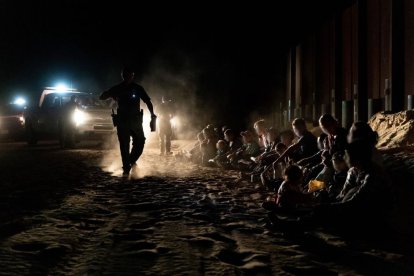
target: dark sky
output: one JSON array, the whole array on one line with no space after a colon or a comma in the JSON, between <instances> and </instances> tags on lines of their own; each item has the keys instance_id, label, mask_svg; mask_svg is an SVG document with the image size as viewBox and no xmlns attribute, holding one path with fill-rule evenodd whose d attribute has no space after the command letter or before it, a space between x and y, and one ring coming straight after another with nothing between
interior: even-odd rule
<instances>
[{"instance_id":1,"label":"dark sky","mask_svg":"<svg viewBox=\"0 0 414 276\"><path fill-rule=\"evenodd\" d=\"M159 2L127 4L122 1L93 1L54 1L33 1L23 4L19 1L0 1L0 94L5 99L16 93L39 95L42 87L52 85L58 81L69 81L81 89L97 93L119 80L119 71L124 64L134 64L141 76L152 74L154 67L162 67L164 71L176 75L190 71L198 72L191 79L196 82L195 94L198 104L205 103L219 108L228 107L236 98L240 102L238 107L230 108L231 113L249 109L256 109L264 101L263 108L271 108L271 104L280 92L283 79L283 56L287 49L337 8L331 3L336 1L274 1L271 5L248 1L245 5L236 2L232 5L211 1L176 4Z\"/></svg>"}]
</instances>

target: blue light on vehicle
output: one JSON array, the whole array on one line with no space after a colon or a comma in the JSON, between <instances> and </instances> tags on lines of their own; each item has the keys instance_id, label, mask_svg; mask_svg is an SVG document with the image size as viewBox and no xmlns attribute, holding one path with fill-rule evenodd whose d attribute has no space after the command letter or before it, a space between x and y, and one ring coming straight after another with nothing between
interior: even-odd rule
<instances>
[{"instance_id":1,"label":"blue light on vehicle","mask_svg":"<svg viewBox=\"0 0 414 276\"><path fill-rule=\"evenodd\" d=\"M55 87L55 89L59 92L63 92L68 91L69 88L63 83L58 83Z\"/></svg>"},{"instance_id":2,"label":"blue light on vehicle","mask_svg":"<svg viewBox=\"0 0 414 276\"><path fill-rule=\"evenodd\" d=\"M15 99L13 103L14 104L21 106L24 106L26 104L26 100L24 98L20 97L19 97Z\"/></svg>"}]
</instances>

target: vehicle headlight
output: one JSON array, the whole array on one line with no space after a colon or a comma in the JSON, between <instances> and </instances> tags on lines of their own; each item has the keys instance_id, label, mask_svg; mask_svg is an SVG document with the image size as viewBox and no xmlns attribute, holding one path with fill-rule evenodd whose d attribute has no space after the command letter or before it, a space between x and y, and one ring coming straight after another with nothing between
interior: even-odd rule
<instances>
[{"instance_id":1,"label":"vehicle headlight","mask_svg":"<svg viewBox=\"0 0 414 276\"><path fill-rule=\"evenodd\" d=\"M87 114L84 112L78 109L75 109L74 113L73 111L72 119L73 123L77 126L81 125L85 123L87 119Z\"/></svg>"},{"instance_id":2,"label":"vehicle headlight","mask_svg":"<svg viewBox=\"0 0 414 276\"><path fill-rule=\"evenodd\" d=\"M23 125L25 124L25 119L22 115L21 117L20 115L19 120L22 126Z\"/></svg>"}]
</instances>

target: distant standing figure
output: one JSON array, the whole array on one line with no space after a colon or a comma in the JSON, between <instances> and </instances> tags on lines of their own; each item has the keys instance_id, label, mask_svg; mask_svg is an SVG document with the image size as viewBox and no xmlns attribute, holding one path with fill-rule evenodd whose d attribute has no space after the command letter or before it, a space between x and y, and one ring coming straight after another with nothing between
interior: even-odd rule
<instances>
[{"instance_id":1,"label":"distant standing figure","mask_svg":"<svg viewBox=\"0 0 414 276\"><path fill-rule=\"evenodd\" d=\"M72 120L72 116L75 111L79 106L79 99L76 95L72 95L69 101L64 105L62 115L59 126L60 127L59 138L60 146L63 148L70 147L68 148L74 147L75 143L75 138L76 128L75 124Z\"/></svg>"},{"instance_id":2,"label":"distant standing figure","mask_svg":"<svg viewBox=\"0 0 414 276\"><path fill-rule=\"evenodd\" d=\"M143 151L145 142L145 138L142 125L143 112L140 108L140 100L142 100L147 106L151 114L152 118L157 118L153 110L153 106L150 98L142 86L134 82L135 72L130 68L124 68L121 74L123 81L119 84L102 93L99 99L104 100L110 98L114 99L118 104L116 124L119 143L123 166L123 174L128 175L132 167L140 157ZM133 143L132 148L130 153L130 140L131 136Z\"/></svg>"},{"instance_id":3,"label":"distant standing figure","mask_svg":"<svg viewBox=\"0 0 414 276\"><path fill-rule=\"evenodd\" d=\"M165 154L170 155L172 154L171 149L171 145L172 129L171 120L174 115L171 101L164 96L162 98L162 102L157 109L159 126L159 130L158 132L160 143L160 156Z\"/></svg>"}]
</instances>

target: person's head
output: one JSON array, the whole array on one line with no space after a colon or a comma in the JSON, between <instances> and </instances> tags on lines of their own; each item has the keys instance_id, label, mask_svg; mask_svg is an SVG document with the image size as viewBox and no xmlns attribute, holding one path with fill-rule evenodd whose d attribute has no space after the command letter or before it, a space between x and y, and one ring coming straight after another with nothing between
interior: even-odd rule
<instances>
[{"instance_id":1,"label":"person's head","mask_svg":"<svg viewBox=\"0 0 414 276\"><path fill-rule=\"evenodd\" d=\"M204 134L205 133L201 132L197 134L197 139L200 143L201 142L205 139Z\"/></svg>"},{"instance_id":2,"label":"person's head","mask_svg":"<svg viewBox=\"0 0 414 276\"><path fill-rule=\"evenodd\" d=\"M332 159L332 163L333 167L336 172L343 172L348 170L348 167L346 162L345 161L343 152L337 152L333 154Z\"/></svg>"},{"instance_id":3,"label":"person's head","mask_svg":"<svg viewBox=\"0 0 414 276\"><path fill-rule=\"evenodd\" d=\"M266 133L266 124L264 119L262 119L260 120L255 122L254 124L254 128L257 135L262 136L260 135L265 135Z\"/></svg>"},{"instance_id":4,"label":"person's head","mask_svg":"<svg viewBox=\"0 0 414 276\"><path fill-rule=\"evenodd\" d=\"M364 167L371 163L372 157L372 150L373 150L372 146L367 140L359 139L353 141L347 145L346 154L346 155L345 159L349 167Z\"/></svg>"},{"instance_id":5,"label":"person's head","mask_svg":"<svg viewBox=\"0 0 414 276\"><path fill-rule=\"evenodd\" d=\"M226 141L222 140L219 140L216 145L216 148L219 150L225 150L227 146L227 145Z\"/></svg>"},{"instance_id":6,"label":"person's head","mask_svg":"<svg viewBox=\"0 0 414 276\"><path fill-rule=\"evenodd\" d=\"M319 125L324 133L328 135L335 135L337 131L339 124L337 120L330 114L323 114L319 119Z\"/></svg>"},{"instance_id":7,"label":"person's head","mask_svg":"<svg viewBox=\"0 0 414 276\"><path fill-rule=\"evenodd\" d=\"M127 83L131 83L134 79L135 75L133 68L129 67L124 67L121 73L121 74L123 81Z\"/></svg>"},{"instance_id":8,"label":"person's head","mask_svg":"<svg viewBox=\"0 0 414 276\"><path fill-rule=\"evenodd\" d=\"M275 149L278 154L281 155L286 151L287 147L286 145L282 143L279 143L277 144Z\"/></svg>"},{"instance_id":9,"label":"person's head","mask_svg":"<svg viewBox=\"0 0 414 276\"><path fill-rule=\"evenodd\" d=\"M286 130L280 133L280 142L287 146L290 146L292 144L295 137L295 135L293 131L291 130Z\"/></svg>"},{"instance_id":10,"label":"person's head","mask_svg":"<svg viewBox=\"0 0 414 276\"><path fill-rule=\"evenodd\" d=\"M377 132L373 131L371 127L370 127L368 123L360 121L353 123L349 131L347 139L348 139L348 143L350 143L355 140L365 140L374 147L376 145L378 140L378 136Z\"/></svg>"},{"instance_id":11,"label":"person's head","mask_svg":"<svg viewBox=\"0 0 414 276\"><path fill-rule=\"evenodd\" d=\"M321 133L319 137L317 139L317 143L319 150L321 150L325 149L325 142L324 144L326 137L327 139L327 134L323 133Z\"/></svg>"},{"instance_id":12,"label":"person's head","mask_svg":"<svg viewBox=\"0 0 414 276\"><path fill-rule=\"evenodd\" d=\"M227 129L224 133L224 137L227 142L233 141L234 140L236 136L235 132L231 129Z\"/></svg>"},{"instance_id":13,"label":"person's head","mask_svg":"<svg viewBox=\"0 0 414 276\"><path fill-rule=\"evenodd\" d=\"M271 127L267 129L266 139L270 142L272 142L276 141L278 134L276 129L272 127Z\"/></svg>"},{"instance_id":14,"label":"person's head","mask_svg":"<svg viewBox=\"0 0 414 276\"><path fill-rule=\"evenodd\" d=\"M242 137L244 145L245 144L251 143L254 139L253 133L251 131L247 130L248 131L244 131L240 134Z\"/></svg>"},{"instance_id":15,"label":"person's head","mask_svg":"<svg viewBox=\"0 0 414 276\"><path fill-rule=\"evenodd\" d=\"M205 139L213 139L215 136L214 128L209 127L205 127L207 128L204 128L203 132Z\"/></svg>"},{"instance_id":16,"label":"person's head","mask_svg":"<svg viewBox=\"0 0 414 276\"><path fill-rule=\"evenodd\" d=\"M303 173L299 166L295 165L291 165L287 167L284 172L284 180L297 183L301 182L303 177Z\"/></svg>"},{"instance_id":17,"label":"person's head","mask_svg":"<svg viewBox=\"0 0 414 276\"><path fill-rule=\"evenodd\" d=\"M229 129L229 127L225 125L224 126L223 125L221 129L222 133L226 133L224 132Z\"/></svg>"},{"instance_id":18,"label":"person's head","mask_svg":"<svg viewBox=\"0 0 414 276\"><path fill-rule=\"evenodd\" d=\"M292 124L292 128L296 136L301 137L302 137L307 130L306 123L304 119L300 118L297 118L293 120Z\"/></svg>"}]
</instances>

